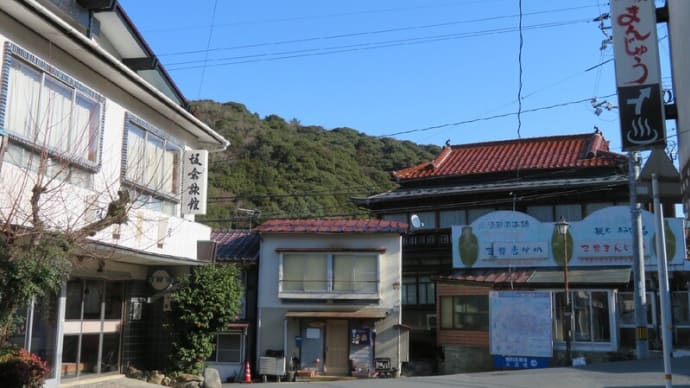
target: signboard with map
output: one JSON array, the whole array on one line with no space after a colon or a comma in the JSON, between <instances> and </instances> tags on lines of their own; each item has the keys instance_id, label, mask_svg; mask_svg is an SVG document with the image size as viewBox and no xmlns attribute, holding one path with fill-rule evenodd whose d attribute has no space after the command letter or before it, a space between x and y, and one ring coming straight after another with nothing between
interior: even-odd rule
<instances>
[{"instance_id":1,"label":"signboard with map","mask_svg":"<svg viewBox=\"0 0 690 388\"><path fill-rule=\"evenodd\" d=\"M495 355L528 358L551 357L553 353L552 333L551 296L549 292L531 291L491 291L490 296L490 354ZM531 363L527 362L525 367L529 367Z\"/></svg>"}]
</instances>

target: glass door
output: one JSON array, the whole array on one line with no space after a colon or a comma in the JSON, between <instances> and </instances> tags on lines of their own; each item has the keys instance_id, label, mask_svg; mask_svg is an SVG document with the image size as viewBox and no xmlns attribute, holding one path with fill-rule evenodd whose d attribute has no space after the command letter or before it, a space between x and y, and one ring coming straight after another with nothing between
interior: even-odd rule
<instances>
[{"instance_id":1,"label":"glass door","mask_svg":"<svg viewBox=\"0 0 690 388\"><path fill-rule=\"evenodd\" d=\"M122 316L123 292L123 283L88 279L77 279L67 282L67 291L63 347L62 365L61 369L62 377L76 377L86 374L96 374L119 370L120 348L120 331Z\"/></svg>"}]
</instances>

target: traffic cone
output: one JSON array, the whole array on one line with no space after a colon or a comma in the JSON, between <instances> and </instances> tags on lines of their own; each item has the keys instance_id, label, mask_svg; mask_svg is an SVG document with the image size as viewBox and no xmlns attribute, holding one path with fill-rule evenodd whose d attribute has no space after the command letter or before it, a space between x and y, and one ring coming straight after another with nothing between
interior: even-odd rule
<instances>
[{"instance_id":1,"label":"traffic cone","mask_svg":"<svg viewBox=\"0 0 690 388\"><path fill-rule=\"evenodd\" d=\"M243 381L241 382L243 383L247 383L251 384L252 383L251 376L251 369L249 361L246 361L245 370L245 376Z\"/></svg>"}]
</instances>

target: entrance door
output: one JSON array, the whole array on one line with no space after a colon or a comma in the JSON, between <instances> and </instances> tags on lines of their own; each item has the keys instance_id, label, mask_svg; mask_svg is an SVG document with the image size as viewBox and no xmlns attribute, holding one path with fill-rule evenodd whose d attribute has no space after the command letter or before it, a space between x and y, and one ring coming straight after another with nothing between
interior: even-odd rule
<instances>
[{"instance_id":1,"label":"entrance door","mask_svg":"<svg viewBox=\"0 0 690 388\"><path fill-rule=\"evenodd\" d=\"M101 373L119 370L120 331L122 315L123 283L98 280L92 280L74 279L67 283L66 311L65 316L61 373L63 377L77 377L83 374Z\"/></svg>"},{"instance_id":2,"label":"entrance door","mask_svg":"<svg viewBox=\"0 0 690 388\"><path fill-rule=\"evenodd\" d=\"M349 374L349 342L348 321L344 320L328 320L326 330L326 348L325 367L324 372L328 375L343 376Z\"/></svg>"}]
</instances>

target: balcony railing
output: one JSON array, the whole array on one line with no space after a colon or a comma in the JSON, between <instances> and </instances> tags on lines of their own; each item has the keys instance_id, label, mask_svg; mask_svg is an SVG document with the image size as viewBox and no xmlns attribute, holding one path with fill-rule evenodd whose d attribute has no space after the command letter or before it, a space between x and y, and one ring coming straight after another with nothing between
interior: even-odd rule
<instances>
[{"instance_id":1,"label":"balcony railing","mask_svg":"<svg viewBox=\"0 0 690 388\"><path fill-rule=\"evenodd\" d=\"M378 299L379 295L379 284L378 280L370 281L341 281L337 280L333 281L321 280L289 280L285 279L280 281L279 298L316 299Z\"/></svg>"},{"instance_id":2,"label":"balcony railing","mask_svg":"<svg viewBox=\"0 0 690 388\"><path fill-rule=\"evenodd\" d=\"M448 248L450 245L450 234L447 232L417 232L408 234L403 237L403 247L412 249L419 248L429 249L430 248Z\"/></svg>"}]
</instances>

